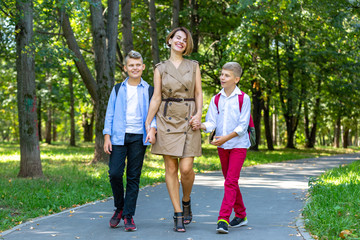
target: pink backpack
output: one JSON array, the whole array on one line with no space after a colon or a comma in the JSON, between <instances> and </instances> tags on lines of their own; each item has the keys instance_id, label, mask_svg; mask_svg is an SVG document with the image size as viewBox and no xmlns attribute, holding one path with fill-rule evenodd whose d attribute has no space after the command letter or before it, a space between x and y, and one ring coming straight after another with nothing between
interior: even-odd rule
<instances>
[{"instance_id":1,"label":"pink backpack","mask_svg":"<svg viewBox=\"0 0 360 240\"><path fill-rule=\"evenodd\" d=\"M255 128L251 114L250 115L250 119L248 129L249 138L251 143L251 146L255 146L256 144L256 135ZM241 91L243 93L240 95L238 95L239 107L240 112L241 112L243 101L243 100L245 93ZM216 94L215 97L214 102L217 108L218 114L219 114L218 104L219 102L220 97L220 93L218 94Z\"/></svg>"}]
</instances>

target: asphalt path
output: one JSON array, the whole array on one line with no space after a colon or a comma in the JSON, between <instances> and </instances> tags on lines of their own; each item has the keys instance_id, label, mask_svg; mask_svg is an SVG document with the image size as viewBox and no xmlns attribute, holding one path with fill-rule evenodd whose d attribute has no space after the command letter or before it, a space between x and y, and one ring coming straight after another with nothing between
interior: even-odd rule
<instances>
[{"instance_id":1,"label":"asphalt path","mask_svg":"<svg viewBox=\"0 0 360 240\"><path fill-rule=\"evenodd\" d=\"M117 239L175 240L236 239L257 240L272 239L276 240L291 239L310 239L309 235L304 231L298 220L305 202L309 178L319 175L328 169L360 160L360 154L351 154L298 160L243 168L239 183L248 215L248 225L238 228L229 228L229 234L216 234L216 222L223 195L223 186L224 180L220 172L213 172L196 175L195 182L192 193L193 222L187 226L185 233L178 233L173 231L173 211L166 187L164 183L152 186L148 186L140 190L136 212L134 219L138 230L134 232L125 232L123 222L115 229L109 227L109 220L113 213L113 199L109 199L89 204L49 216L32 220L2 233L0 239L13 240L37 240L76 239L97 240L104 239L108 240Z\"/></svg>"}]
</instances>

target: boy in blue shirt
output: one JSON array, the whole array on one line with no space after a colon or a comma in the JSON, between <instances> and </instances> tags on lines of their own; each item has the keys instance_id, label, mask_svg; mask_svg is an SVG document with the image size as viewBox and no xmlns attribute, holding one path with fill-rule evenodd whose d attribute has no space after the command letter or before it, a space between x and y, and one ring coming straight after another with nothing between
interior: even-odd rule
<instances>
[{"instance_id":1,"label":"boy in blue shirt","mask_svg":"<svg viewBox=\"0 0 360 240\"><path fill-rule=\"evenodd\" d=\"M104 151L110 155L109 168L109 176L114 198L115 211L110 221L110 227L116 228L122 219L124 219L125 231L136 231L136 226L132 217L135 215L136 202L138 197L140 176L145 152L147 145L155 143L156 123L153 119L149 133L150 137L148 142L145 140L147 135L145 127L145 122L149 106L151 91L152 87L141 78L145 66L141 54L135 51L130 51L125 60L124 70L128 73L128 77L121 83L113 88L108 102L103 133L104 135ZM127 161L126 177L127 178L125 199L124 197L123 176L126 157Z\"/></svg>"},{"instance_id":2,"label":"boy in blue shirt","mask_svg":"<svg viewBox=\"0 0 360 240\"><path fill-rule=\"evenodd\" d=\"M239 227L247 224L246 211L242 198L238 183L242 166L246 157L247 148L251 145L249 140L248 129L250 117L251 105L249 96L243 92L236 86L240 79L242 72L241 66L235 62L228 62L223 67L221 72L220 81L223 88L220 92L220 96L215 103L215 95L211 100L205 122L200 125L200 128L208 132L216 129L214 140L210 143L218 147L218 152L221 163L223 175L225 179L224 188L224 195L219 215L216 229L218 233L228 233L228 226L233 227ZM244 94L243 98L243 102L240 113L239 102L239 95ZM235 215L234 219L229 223L229 219L233 210L234 209ZM196 123L192 126L196 128Z\"/></svg>"}]
</instances>

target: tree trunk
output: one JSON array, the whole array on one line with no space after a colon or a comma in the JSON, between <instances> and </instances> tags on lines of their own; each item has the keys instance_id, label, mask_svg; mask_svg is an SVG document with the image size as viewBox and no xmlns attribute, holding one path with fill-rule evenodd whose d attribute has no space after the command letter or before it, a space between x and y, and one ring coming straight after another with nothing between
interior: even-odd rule
<instances>
[{"instance_id":1,"label":"tree trunk","mask_svg":"<svg viewBox=\"0 0 360 240\"><path fill-rule=\"evenodd\" d=\"M96 163L97 161L108 162L108 157L103 150L103 145L104 141L102 131L104 124L107 102L112 88L114 84L114 79L116 59L116 50L117 28L119 17L119 0L108 0L108 10L107 29L105 30L102 5L100 0L96 0L90 5L92 28L92 32L94 45L95 57L96 83L82 56L70 25L69 19L63 10L59 10L62 21L63 32L69 47L75 54L77 61L75 61L77 68L94 102L94 106L96 118L96 128L95 151L92 163ZM129 51L132 50L131 22L131 0L126 0L122 6L122 12L126 13L124 26L126 31L123 32L124 40L128 40L130 35L125 32L130 30L131 41L125 41L131 43ZM127 17L130 13L130 18Z\"/></svg>"},{"instance_id":2,"label":"tree trunk","mask_svg":"<svg viewBox=\"0 0 360 240\"><path fill-rule=\"evenodd\" d=\"M340 140L341 124L341 119L340 115L339 115L336 121L334 137L334 147L339 148L340 146Z\"/></svg>"},{"instance_id":3,"label":"tree trunk","mask_svg":"<svg viewBox=\"0 0 360 240\"><path fill-rule=\"evenodd\" d=\"M121 13L123 28L122 27L123 41L124 55L126 56L130 51L134 49L133 44L132 28L131 13L131 0L121 0Z\"/></svg>"},{"instance_id":4,"label":"tree trunk","mask_svg":"<svg viewBox=\"0 0 360 240\"><path fill-rule=\"evenodd\" d=\"M349 144L349 135L350 131L349 127L345 126L347 127L344 127L343 138L343 148L348 148Z\"/></svg>"},{"instance_id":5,"label":"tree trunk","mask_svg":"<svg viewBox=\"0 0 360 240\"><path fill-rule=\"evenodd\" d=\"M269 105L270 99L269 97L266 102L265 100L263 105L264 115L264 120L265 132L267 143L268 150L274 150L273 142L271 132L270 115L269 113L270 107Z\"/></svg>"},{"instance_id":6,"label":"tree trunk","mask_svg":"<svg viewBox=\"0 0 360 240\"><path fill-rule=\"evenodd\" d=\"M72 52L73 52L75 56L74 61L78 71L90 95L93 100L93 101L97 101L97 86L96 82L93 77L91 72L88 67L80 51L80 49L77 43L72 29L70 23L69 19L64 9L59 9L59 16L61 25L65 39L66 39L67 45Z\"/></svg>"},{"instance_id":7,"label":"tree trunk","mask_svg":"<svg viewBox=\"0 0 360 240\"><path fill-rule=\"evenodd\" d=\"M198 11L199 5L197 1L198 0L191 0L191 16L190 29L192 33L194 47L193 50L194 53L198 52L199 40L199 18Z\"/></svg>"},{"instance_id":8,"label":"tree trunk","mask_svg":"<svg viewBox=\"0 0 360 240\"><path fill-rule=\"evenodd\" d=\"M260 144L261 140L261 119L262 101L261 97L262 93L260 87L257 87L253 89L252 94L252 98L253 108L252 115L256 133L256 145L250 148L253 150L258 150L258 145Z\"/></svg>"},{"instance_id":9,"label":"tree trunk","mask_svg":"<svg viewBox=\"0 0 360 240\"><path fill-rule=\"evenodd\" d=\"M38 123L38 132L39 140L41 143L42 139L42 121L41 106L42 105L41 98L40 96L37 97L38 101L38 107L37 111Z\"/></svg>"},{"instance_id":10,"label":"tree trunk","mask_svg":"<svg viewBox=\"0 0 360 240\"><path fill-rule=\"evenodd\" d=\"M57 128L56 124L55 117L53 117L52 128L52 138L53 142L56 142L57 140Z\"/></svg>"},{"instance_id":11,"label":"tree trunk","mask_svg":"<svg viewBox=\"0 0 360 240\"><path fill-rule=\"evenodd\" d=\"M20 142L20 170L18 176L21 177L43 177L40 155L39 142L38 138L36 102L36 92L35 73L34 54L31 47L33 39L33 5L32 1L26 1L16 0L16 8L18 13L15 34L16 32L16 44L17 58L16 62L17 78L17 91L18 111Z\"/></svg>"},{"instance_id":12,"label":"tree trunk","mask_svg":"<svg viewBox=\"0 0 360 240\"><path fill-rule=\"evenodd\" d=\"M277 135L278 137L277 131L278 133L277 128L277 117L276 113L273 113L272 116L272 131L273 141L274 145L278 145L278 139ZM275 108L274 109L275 111Z\"/></svg>"},{"instance_id":13,"label":"tree trunk","mask_svg":"<svg viewBox=\"0 0 360 240\"><path fill-rule=\"evenodd\" d=\"M108 100L112 89L114 85L114 81L116 58L116 40L117 32L118 14L117 16L119 2L115 0L108 2L112 7L108 7L109 15L107 21L107 31L105 31L105 26L103 16L103 11L100 0L96 0L97 4L90 6L92 23L93 46L95 54L95 64L97 87L97 92L98 100L94 103L95 115L95 151L92 163L101 162L108 162L109 157L103 150L104 138L102 133L104 126L105 117ZM130 26L123 22L125 31L131 30L131 1L123 1L127 3L122 11L126 11L126 17L130 22ZM126 29L125 25L130 27L130 29ZM132 45L132 36L131 38L131 47ZM125 46L130 47L126 43Z\"/></svg>"},{"instance_id":14,"label":"tree trunk","mask_svg":"<svg viewBox=\"0 0 360 240\"><path fill-rule=\"evenodd\" d=\"M45 140L47 144L51 144L51 138L52 122L52 117L51 106L48 106L47 113L47 117L45 133Z\"/></svg>"},{"instance_id":15,"label":"tree trunk","mask_svg":"<svg viewBox=\"0 0 360 240\"><path fill-rule=\"evenodd\" d=\"M84 113L83 114L83 127L84 135L83 135L85 143L86 142L91 142L93 141L93 137L94 119L94 113L91 113L90 116L90 118L86 112Z\"/></svg>"},{"instance_id":16,"label":"tree trunk","mask_svg":"<svg viewBox=\"0 0 360 240\"><path fill-rule=\"evenodd\" d=\"M153 66L160 62L159 50L158 41L157 31L156 22L156 13L155 0L150 0L149 3L149 8L150 24L150 28L151 44L152 48L151 49L152 52Z\"/></svg>"},{"instance_id":17,"label":"tree trunk","mask_svg":"<svg viewBox=\"0 0 360 240\"><path fill-rule=\"evenodd\" d=\"M70 146L76 146L75 133L75 119L74 100L74 96L73 81L74 77L71 70L71 68L69 65L68 69L69 79L69 83L70 101Z\"/></svg>"},{"instance_id":18,"label":"tree trunk","mask_svg":"<svg viewBox=\"0 0 360 240\"><path fill-rule=\"evenodd\" d=\"M172 19L172 24L171 28L173 29L177 27L179 27L179 16L180 8L180 4L179 0L173 0L173 4Z\"/></svg>"},{"instance_id":19,"label":"tree trunk","mask_svg":"<svg viewBox=\"0 0 360 240\"><path fill-rule=\"evenodd\" d=\"M358 130L358 121L359 120L355 119L355 131L354 142L354 146L356 147L360 146L359 145L358 141L359 143Z\"/></svg>"}]
</instances>

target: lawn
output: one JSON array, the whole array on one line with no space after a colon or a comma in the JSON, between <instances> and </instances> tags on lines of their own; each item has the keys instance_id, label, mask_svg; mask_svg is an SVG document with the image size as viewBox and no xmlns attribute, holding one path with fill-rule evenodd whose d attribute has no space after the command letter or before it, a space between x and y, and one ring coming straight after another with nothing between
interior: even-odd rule
<instances>
[{"instance_id":1,"label":"lawn","mask_svg":"<svg viewBox=\"0 0 360 240\"><path fill-rule=\"evenodd\" d=\"M82 144L77 147L71 147L65 144L57 143L51 145L41 144L41 155L44 178L36 179L27 179L18 178L20 153L18 144L12 143L0 143L0 232L33 218L56 213L69 208L98 200L105 199L112 196L110 185L108 179L108 165L101 163L94 165L88 165L93 155L93 144ZM324 148L315 150L303 149L292 150L284 149L279 149L272 151L261 150L255 153L249 150L245 166L289 160L354 152L354 150ZM147 151L140 183L141 187L164 181L164 166L162 158ZM196 173L220 170L220 164L217 155L216 147L204 143L203 148L203 156L195 159L194 168Z\"/></svg>"},{"instance_id":2,"label":"lawn","mask_svg":"<svg viewBox=\"0 0 360 240\"><path fill-rule=\"evenodd\" d=\"M309 230L315 239L322 239L326 240L339 239L360 239L360 161L356 161L351 164L330 170L321 175L321 176L310 181L310 195L309 202L306 206L303 213L305 220L306 229Z\"/></svg>"}]
</instances>

